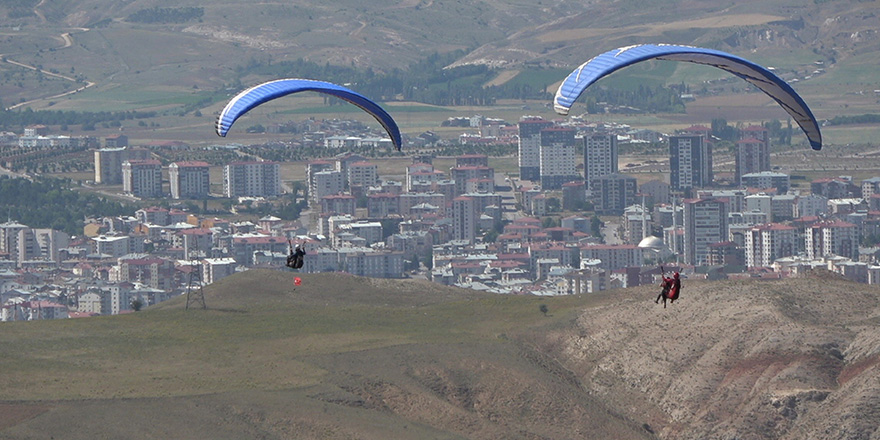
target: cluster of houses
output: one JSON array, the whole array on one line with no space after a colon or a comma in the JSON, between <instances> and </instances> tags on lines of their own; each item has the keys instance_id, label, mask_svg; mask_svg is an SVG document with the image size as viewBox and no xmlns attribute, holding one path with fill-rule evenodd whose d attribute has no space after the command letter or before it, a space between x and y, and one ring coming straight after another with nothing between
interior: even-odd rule
<instances>
[{"instance_id":1,"label":"cluster of houses","mask_svg":"<svg viewBox=\"0 0 880 440\"><path fill-rule=\"evenodd\" d=\"M133 216L93 219L86 223L83 236L71 237L63 232L47 229L35 229L13 221L0 223L0 320L7 321L118 314L155 304L248 268L261 267L283 267L289 248L288 240L306 232L297 222L286 223L275 217L266 217L257 222L234 222L213 218L202 218L177 209L152 207L137 210Z\"/></svg>"}]
</instances>

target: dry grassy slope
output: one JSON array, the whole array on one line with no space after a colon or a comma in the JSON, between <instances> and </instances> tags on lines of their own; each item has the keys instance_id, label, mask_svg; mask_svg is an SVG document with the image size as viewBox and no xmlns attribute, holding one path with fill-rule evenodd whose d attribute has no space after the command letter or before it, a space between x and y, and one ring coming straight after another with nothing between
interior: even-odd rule
<instances>
[{"instance_id":1,"label":"dry grassy slope","mask_svg":"<svg viewBox=\"0 0 880 440\"><path fill-rule=\"evenodd\" d=\"M602 302L603 298L563 298L501 297L421 282L365 279L341 274L302 275L303 285L293 290L293 274L279 271L250 271L224 279L204 290L210 311L182 311L183 297L136 314L65 323L64 329L52 322L23 324L14 328L20 346L55 348L5 352L0 367L12 384L39 377L34 385L42 388L43 399L0 397L0 438L211 438L216 439L275 438L475 438L479 439L650 438L638 420L628 420L582 391L574 377L555 362L520 342L516 334L526 328L570 321L572 308ZM115 341L115 335L160 332L173 335L140 363L106 354L94 341ZM250 386L241 387L240 376L265 375L296 384L296 378L281 379L286 375L310 374L303 386L285 386L252 377ZM78 336L76 353L67 354L54 337L54 329ZM200 377L199 368L206 374L227 374L228 388L215 387L207 394L196 384L211 384L215 378ZM100 388L94 398L71 398L69 389ZM254 357L233 372L213 362L237 364L240 352ZM339 338L352 338L353 332L361 335L362 344L337 344ZM22 395L19 386L0 390L0 396ZM538 312L538 303L550 304L551 317ZM173 382L179 389L156 392L155 388ZM82 366L104 372L80 374ZM12 366L30 365L28 372L18 371ZM74 364L66 357L80 353ZM198 344L213 347L209 354ZM351 316L352 309L366 318ZM2 346L11 347L1 334ZM292 338L290 327L300 329ZM320 342L300 345L301 340ZM120 378L119 368L129 371Z\"/></svg>"},{"instance_id":2,"label":"dry grassy slope","mask_svg":"<svg viewBox=\"0 0 880 440\"><path fill-rule=\"evenodd\" d=\"M880 292L876 289L824 276L774 282L734 281L715 283L688 282L681 301L664 311L643 298L650 293L641 288L626 293L618 304L584 310L573 327L554 332L540 343L549 355L559 359L592 395L631 416L651 414L650 424L663 438L780 438L785 439L880 438Z\"/></svg>"},{"instance_id":3,"label":"dry grassy slope","mask_svg":"<svg viewBox=\"0 0 880 440\"><path fill-rule=\"evenodd\" d=\"M227 278L205 289L210 311L181 312L183 297L135 315L72 322L64 329L88 341L110 341L111 336L90 334L114 328L117 333L157 332L156 325L173 334L194 334L170 341L141 365L106 356L84 341L76 352L91 352L100 363L80 357L69 375L57 371L66 356L51 335L52 322L17 324L7 328L28 351L4 349L0 365L8 382L0 396L9 396L14 384L27 378L56 377L34 382L59 391L42 400L0 398L0 438L266 438L395 438L556 439L563 438L626 439L649 438L877 438L880 415L880 330L880 296L875 288L845 282L830 276L773 282L743 281L687 282L681 301L665 309L651 302L655 289L646 287L579 297L548 298L493 296L421 282L367 279L337 274L303 275L303 286L292 290L293 274L276 271L251 271ZM189 381L198 382L199 359L180 359L181 353L200 353L193 346L221 336L229 326L252 337L225 337L224 353L250 352L256 358L230 374L221 368L204 370L228 375L229 386L206 393L189 387ZM254 374L279 376L321 372L301 386L274 386L257 378L243 388L236 376ZM299 326L294 339L327 341L357 331L366 343L317 349L293 343L288 333L294 322ZM164 373L167 364L178 366L179 393L154 394L151 386L170 377L136 378ZM101 388L104 393L88 399L72 398L56 385L59 379ZM76 372L79 365L106 369L111 378L119 365L130 370L134 380L106 379ZM36 356L25 374L3 366L10 358ZM350 323L340 322L352 309L368 317ZM548 317L537 312L539 303L550 305ZM234 362L216 356L209 362Z\"/></svg>"}]
</instances>

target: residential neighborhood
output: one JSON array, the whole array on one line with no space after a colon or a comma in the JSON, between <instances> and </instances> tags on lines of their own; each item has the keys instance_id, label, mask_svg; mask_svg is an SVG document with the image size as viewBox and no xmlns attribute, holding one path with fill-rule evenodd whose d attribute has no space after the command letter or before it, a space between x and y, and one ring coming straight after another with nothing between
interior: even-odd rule
<instances>
[{"instance_id":1,"label":"residential neighborhood","mask_svg":"<svg viewBox=\"0 0 880 440\"><path fill-rule=\"evenodd\" d=\"M880 284L877 241L880 237L880 176L858 182L847 176L829 176L795 189L790 176L771 166L769 129L756 125L740 128L728 158L734 162L732 175L717 174L711 129L699 125L667 134L575 118L553 121L530 115L513 124L477 115L447 122L466 131L458 138L461 145L516 144L518 172L495 172L492 156L476 153L439 158L423 149L392 175L380 175L379 159L345 151L347 145L387 145L387 140L338 130L327 136L305 131L301 139L322 139L328 156L306 161L302 194L290 193L276 160L231 160L222 167L222 191L212 190L210 164L202 160L180 160L165 165L146 147L131 147L124 135L109 136L99 148L91 139L96 187L116 185L122 195L138 201L230 199L233 206L267 203L287 193L308 206L297 221L270 215L254 218L197 214L181 206L146 206L123 216L87 219L81 235L32 226L10 219L0 225L0 321L67 318L126 313L190 292L240 271L258 268L286 269L285 260L294 245L307 251L302 273L339 272L378 278L424 278L437 283L502 294L569 295L658 283L663 271L680 271L687 279L740 277L770 279L795 276L820 267L861 283ZM638 168L618 169L621 144L659 144L668 154L664 163L648 165L667 169L668 180L638 175ZM5 133L5 142L18 142L18 148L66 148L70 145L34 126L18 137ZM424 147L430 135L409 143ZM440 159L450 167L434 166Z\"/></svg>"}]
</instances>

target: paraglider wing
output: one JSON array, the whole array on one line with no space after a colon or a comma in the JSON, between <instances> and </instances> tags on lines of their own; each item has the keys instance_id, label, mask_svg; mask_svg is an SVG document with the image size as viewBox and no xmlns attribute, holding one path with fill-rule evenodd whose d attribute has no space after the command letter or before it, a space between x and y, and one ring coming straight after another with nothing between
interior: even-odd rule
<instances>
[{"instance_id":1,"label":"paraglider wing","mask_svg":"<svg viewBox=\"0 0 880 440\"><path fill-rule=\"evenodd\" d=\"M300 277L295 277L294 279L294 283L296 286L300 286L302 282L302 281Z\"/></svg>"},{"instance_id":2,"label":"paraglider wing","mask_svg":"<svg viewBox=\"0 0 880 440\"><path fill-rule=\"evenodd\" d=\"M220 114L216 123L216 131L219 136L224 137L235 121L250 110L266 102L294 93L306 91L312 91L332 95L355 105L373 116L383 127L389 135L395 147L399 150L401 149L401 137L398 126L391 116L375 102L347 88L328 82L304 79L282 79L263 83L243 91L231 99Z\"/></svg>"},{"instance_id":3,"label":"paraglider wing","mask_svg":"<svg viewBox=\"0 0 880 440\"><path fill-rule=\"evenodd\" d=\"M821 135L818 123L807 105L791 86L768 69L740 57L717 50L677 45L666 45L644 44L615 49L596 56L574 70L563 82L558 89L554 101L554 108L557 113L564 115L568 113L572 105L585 89L603 77L627 66L651 59L682 61L712 66L729 72L751 83L772 98L792 116L804 132L814 150L820 150L822 145Z\"/></svg>"}]
</instances>

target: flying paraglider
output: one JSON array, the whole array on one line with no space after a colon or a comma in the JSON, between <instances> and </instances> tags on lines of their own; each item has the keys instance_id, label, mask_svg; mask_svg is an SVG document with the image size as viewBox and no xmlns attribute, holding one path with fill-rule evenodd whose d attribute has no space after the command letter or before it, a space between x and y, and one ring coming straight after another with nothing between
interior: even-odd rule
<instances>
[{"instance_id":1,"label":"flying paraglider","mask_svg":"<svg viewBox=\"0 0 880 440\"><path fill-rule=\"evenodd\" d=\"M312 91L331 95L342 99L359 107L374 117L383 127L389 135L395 148L401 149L401 137L398 126L391 116L375 102L345 87L328 82L304 79L282 79L266 82L250 88L238 94L229 101L218 117L216 124L216 131L219 136L224 137L235 121L250 110L264 103L290 94L307 91Z\"/></svg>"},{"instance_id":2,"label":"flying paraglider","mask_svg":"<svg viewBox=\"0 0 880 440\"><path fill-rule=\"evenodd\" d=\"M804 132L814 150L821 150L822 141L819 125L807 105L791 86L768 69L740 57L717 50L687 46L659 44L642 44L615 49L596 56L574 70L559 87L554 98L554 108L557 113L564 115L568 113L572 105L583 92L587 88L601 78L627 66L651 59L682 61L712 66L726 71L741 78L755 86L772 98L792 116Z\"/></svg>"},{"instance_id":3,"label":"flying paraglider","mask_svg":"<svg viewBox=\"0 0 880 440\"><path fill-rule=\"evenodd\" d=\"M295 276L294 281L295 286L300 286L302 282L302 279L300 277L296 277Z\"/></svg>"}]
</instances>

